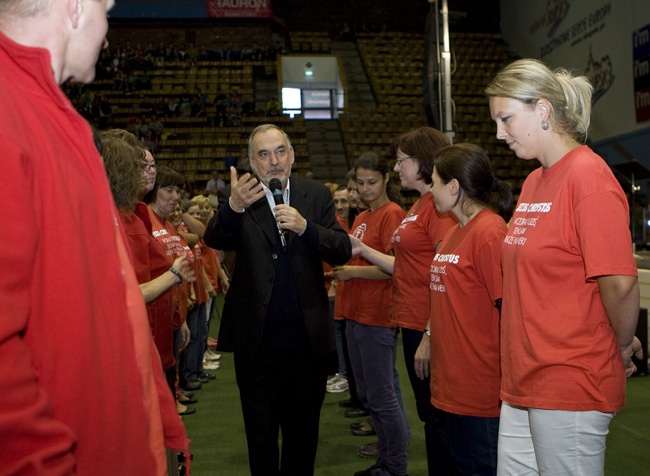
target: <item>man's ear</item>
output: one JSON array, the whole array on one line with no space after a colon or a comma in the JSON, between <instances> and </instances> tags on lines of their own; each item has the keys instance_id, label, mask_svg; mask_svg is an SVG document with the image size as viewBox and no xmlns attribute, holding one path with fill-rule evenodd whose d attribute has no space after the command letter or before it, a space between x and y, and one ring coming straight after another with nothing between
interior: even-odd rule
<instances>
[{"instance_id":1,"label":"man's ear","mask_svg":"<svg viewBox=\"0 0 650 476\"><path fill-rule=\"evenodd\" d=\"M66 0L66 4L67 12L69 18L72 26L75 30L79 25L79 21L82 11L82 0Z\"/></svg>"}]
</instances>

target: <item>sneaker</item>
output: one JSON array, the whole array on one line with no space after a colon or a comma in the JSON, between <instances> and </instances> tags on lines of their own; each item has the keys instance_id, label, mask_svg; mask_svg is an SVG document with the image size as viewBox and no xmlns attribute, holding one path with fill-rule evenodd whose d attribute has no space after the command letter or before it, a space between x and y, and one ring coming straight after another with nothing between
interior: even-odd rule
<instances>
[{"instance_id":1,"label":"sneaker","mask_svg":"<svg viewBox=\"0 0 650 476\"><path fill-rule=\"evenodd\" d=\"M206 370L216 370L220 368L220 364L218 362L214 362L205 360L203 362L203 369Z\"/></svg>"},{"instance_id":2,"label":"sneaker","mask_svg":"<svg viewBox=\"0 0 650 476\"><path fill-rule=\"evenodd\" d=\"M217 361L221 359L221 354L218 354L210 350L207 350L204 354L204 360L211 361Z\"/></svg>"},{"instance_id":3,"label":"sneaker","mask_svg":"<svg viewBox=\"0 0 650 476\"><path fill-rule=\"evenodd\" d=\"M332 378L327 383L326 389L328 393L341 393L346 391L350 388L347 380L343 375L337 374Z\"/></svg>"}]
</instances>

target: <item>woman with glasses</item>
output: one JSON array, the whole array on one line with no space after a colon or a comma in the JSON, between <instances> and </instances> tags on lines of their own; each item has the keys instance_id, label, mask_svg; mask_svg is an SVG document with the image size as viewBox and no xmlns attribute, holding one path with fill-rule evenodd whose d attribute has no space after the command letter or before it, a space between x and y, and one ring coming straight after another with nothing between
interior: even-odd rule
<instances>
[{"instance_id":1,"label":"woman with glasses","mask_svg":"<svg viewBox=\"0 0 650 476\"><path fill-rule=\"evenodd\" d=\"M390 318L393 325L401 328L405 363L415 398L419 418L424 424L429 474L451 474L445 433L438 419L438 412L431 402L430 388L428 323L430 314L429 293L429 268L434 255L435 246L456 222L449 214L440 215L436 209L431 192L432 174L437 152L450 144L447 137L438 130L428 127L420 127L396 137L391 147L391 154L396 159L394 171L398 173L402 187L415 190L419 193L419 197L391 236L392 254L385 254L352 237L353 253L357 254L392 275L392 300L390 306Z\"/></svg>"}]
</instances>

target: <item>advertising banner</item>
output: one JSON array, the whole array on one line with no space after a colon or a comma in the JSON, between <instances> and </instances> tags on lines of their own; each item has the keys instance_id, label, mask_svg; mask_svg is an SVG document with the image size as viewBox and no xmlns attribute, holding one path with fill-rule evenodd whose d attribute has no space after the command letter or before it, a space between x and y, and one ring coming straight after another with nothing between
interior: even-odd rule
<instances>
[{"instance_id":1,"label":"advertising banner","mask_svg":"<svg viewBox=\"0 0 650 476\"><path fill-rule=\"evenodd\" d=\"M207 0L206 5L208 17L229 18L272 18L271 0Z\"/></svg>"}]
</instances>

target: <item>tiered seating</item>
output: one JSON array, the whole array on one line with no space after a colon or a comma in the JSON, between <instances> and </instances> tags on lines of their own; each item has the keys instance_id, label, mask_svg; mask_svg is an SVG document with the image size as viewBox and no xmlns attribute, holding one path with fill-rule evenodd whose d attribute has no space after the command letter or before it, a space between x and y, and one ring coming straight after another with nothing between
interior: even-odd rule
<instances>
[{"instance_id":1,"label":"tiered seating","mask_svg":"<svg viewBox=\"0 0 650 476\"><path fill-rule=\"evenodd\" d=\"M313 31L309 32L293 32L290 34L291 48L293 52L297 53L301 52L318 53L330 53L331 49L331 44L329 36L326 32L316 32Z\"/></svg>"},{"instance_id":2,"label":"tiered seating","mask_svg":"<svg viewBox=\"0 0 650 476\"><path fill-rule=\"evenodd\" d=\"M424 49L424 40L421 34L404 33L378 34L360 34L357 41L358 49L364 63L373 90L380 105L389 104L408 105L421 104L422 92L422 73Z\"/></svg>"},{"instance_id":3,"label":"tiered seating","mask_svg":"<svg viewBox=\"0 0 650 476\"><path fill-rule=\"evenodd\" d=\"M503 142L496 139L496 127L490 116L488 101L484 91L490 81L502 67L510 61L501 36L497 34L477 33L452 33L451 42L455 63L452 79L452 98L455 106L454 127L456 134L456 142L468 142L477 144L484 148L489 155L496 174L501 178L510 182L517 197L524 179L529 172L539 165L534 161L524 161L516 157Z\"/></svg>"}]
</instances>

